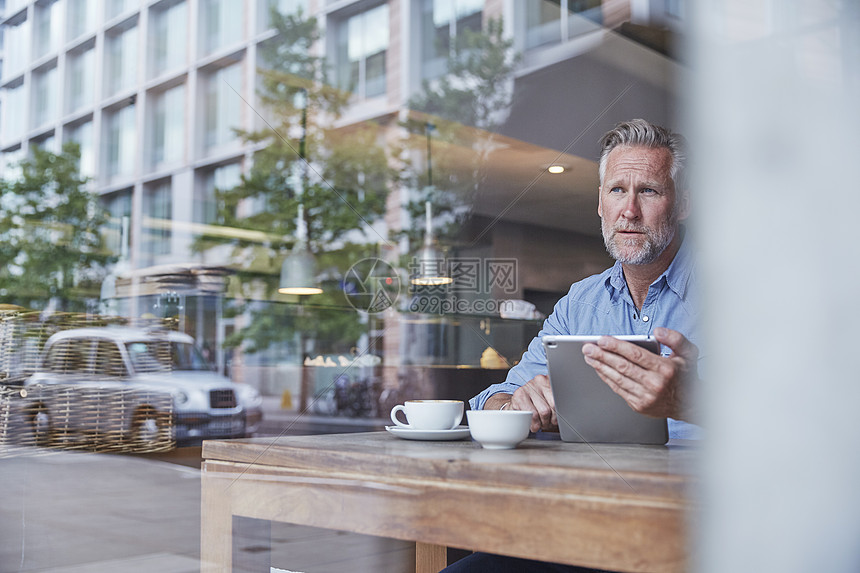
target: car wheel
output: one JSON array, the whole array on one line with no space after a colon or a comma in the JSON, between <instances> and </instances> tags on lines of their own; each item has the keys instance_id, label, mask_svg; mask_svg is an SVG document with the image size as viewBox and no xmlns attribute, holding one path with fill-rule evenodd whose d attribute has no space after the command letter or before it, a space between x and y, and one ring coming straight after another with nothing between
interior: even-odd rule
<instances>
[{"instance_id":1,"label":"car wheel","mask_svg":"<svg viewBox=\"0 0 860 573\"><path fill-rule=\"evenodd\" d=\"M167 433L168 431L162 415L152 408L145 408L137 412L133 418L131 430L131 444L134 449L150 449L167 445L168 437Z\"/></svg>"},{"instance_id":2,"label":"car wheel","mask_svg":"<svg viewBox=\"0 0 860 573\"><path fill-rule=\"evenodd\" d=\"M49 411L44 405L39 405L30 411L29 419L34 443L36 446L45 447L52 445L54 434L53 420Z\"/></svg>"}]
</instances>

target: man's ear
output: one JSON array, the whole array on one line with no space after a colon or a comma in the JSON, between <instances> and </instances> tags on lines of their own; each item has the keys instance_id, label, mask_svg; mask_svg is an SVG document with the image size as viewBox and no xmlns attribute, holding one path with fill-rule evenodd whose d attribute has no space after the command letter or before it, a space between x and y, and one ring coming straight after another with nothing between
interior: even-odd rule
<instances>
[{"instance_id":1,"label":"man's ear","mask_svg":"<svg viewBox=\"0 0 860 573\"><path fill-rule=\"evenodd\" d=\"M598 206L597 211L598 215L602 218L603 217L602 212L602 187L598 186Z\"/></svg>"},{"instance_id":2,"label":"man's ear","mask_svg":"<svg viewBox=\"0 0 860 573\"><path fill-rule=\"evenodd\" d=\"M686 220L690 216L692 207L691 205L690 194L689 190L685 190L681 192L681 195L678 200L678 220L681 221Z\"/></svg>"}]
</instances>

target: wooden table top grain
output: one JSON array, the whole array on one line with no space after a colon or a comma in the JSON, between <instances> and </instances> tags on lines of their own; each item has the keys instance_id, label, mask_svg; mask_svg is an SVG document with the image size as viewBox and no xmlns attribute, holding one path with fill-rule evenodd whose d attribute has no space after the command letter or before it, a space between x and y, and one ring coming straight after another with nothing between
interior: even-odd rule
<instances>
[{"instance_id":1,"label":"wooden table top grain","mask_svg":"<svg viewBox=\"0 0 860 573\"><path fill-rule=\"evenodd\" d=\"M206 519L228 514L412 540L419 544L417 571L436 571L444 565L442 548L450 546L622 571L684 571L686 563L685 519L690 507L688 492L696 465L697 449L688 443L651 446L564 443L558 440L528 439L514 450L485 450L473 441L427 442L398 439L385 431L353 434L300 436L203 442L204 562L219 564L210 570L227 570L231 556L213 548L219 543L210 535L227 535L227 525L207 526Z\"/></svg>"}]
</instances>

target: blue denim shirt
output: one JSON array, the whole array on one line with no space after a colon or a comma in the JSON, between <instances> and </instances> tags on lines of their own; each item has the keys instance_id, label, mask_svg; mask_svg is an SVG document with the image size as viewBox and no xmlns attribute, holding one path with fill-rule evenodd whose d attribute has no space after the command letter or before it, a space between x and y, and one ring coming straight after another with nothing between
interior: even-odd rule
<instances>
[{"instance_id":1,"label":"blue denim shirt","mask_svg":"<svg viewBox=\"0 0 860 573\"><path fill-rule=\"evenodd\" d=\"M506 381L491 386L470 400L471 409L480 409L491 395L502 392L511 393L537 375L547 375L546 356L541 340L542 335L568 334L583 335L651 335L654 328L661 326L678 331L700 348L700 365L704 354L701 349L698 327L699 309L698 290L695 280L693 258L688 242L684 241L669 268L651 284L641 311L636 308L629 291L619 262L599 275L594 275L572 285L568 294L557 303L552 313L544 322L542 329L530 344L519 363L509 370ZM696 426L682 421L669 419L670 438L679 439L699 438L700 429ZM663 347L661 353L665 356L672 354L669 347Z\"/></svg>"}]
</instances>

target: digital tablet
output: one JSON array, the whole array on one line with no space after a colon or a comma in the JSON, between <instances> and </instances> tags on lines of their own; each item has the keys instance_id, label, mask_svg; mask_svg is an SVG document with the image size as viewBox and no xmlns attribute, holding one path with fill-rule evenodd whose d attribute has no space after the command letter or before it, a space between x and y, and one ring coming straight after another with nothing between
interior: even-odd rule
<instances>
[{"instance_id":1,"label":"digital tablet","mask_svg":"<svg viewBox=\"0 0 860 573\"><path fill-rule=\"evenodd\" d=\"M668 441L668 426L666 418L653 418L636 412L598 376L597 372L585 362L581 347L588 342L596 342L601 336L549 335L541 337L546 353L549 377L553 393L561 437L563 441L599 443L664 444ZM656 354L660 354L660 345L654 338L645 336L614 336L619 339L630 341Z\"/></svg>"}]
</instances>

